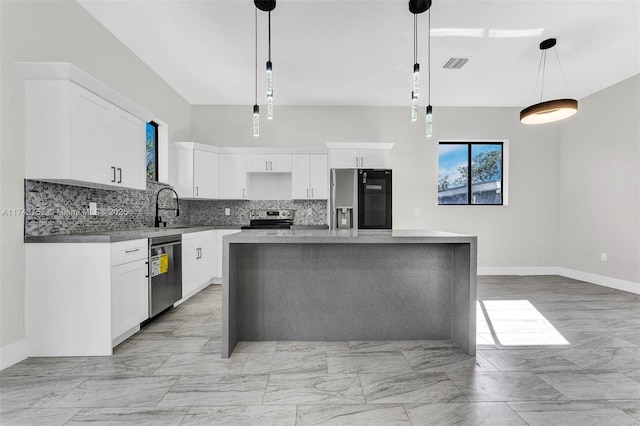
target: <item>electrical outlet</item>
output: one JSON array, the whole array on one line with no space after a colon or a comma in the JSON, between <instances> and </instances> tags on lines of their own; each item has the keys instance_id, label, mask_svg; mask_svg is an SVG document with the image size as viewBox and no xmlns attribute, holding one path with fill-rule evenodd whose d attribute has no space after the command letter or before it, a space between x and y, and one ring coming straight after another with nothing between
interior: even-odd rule
<instances>
[{"instance_id":1,"label":"electrical outlet","mask_svg":"<svg viewBox=\"0 0 640 426\"><path fill-rule=\"evenodd\" d=\"M228 216L231 214L230 208L225 208L225 215Z\"/></svg>"},{"instance_id":2,"label":"electrical outlet","mask_svg":"<svg viewBox=\"0 0 640 426\"><path fill-rule=\"evenodd\" d=\"M310 206L307 211L308 216L312 216L313 212L313 210Z\"/></svg>"},{"instance_id":3,"label":"electrical outlet","mask_svg":"<svg viewBox=\"0 0 640 426\"><path fill-rule=\"evenodd\" d=\"M600 254L600 257L601 261L606 262L608 259L607 253L604 252Z\"/></svg>"},{"instance_id":4,"label":"electrical outlet","mask_svg":"<svg viewBox=\"0 0 640 426\"><path fill-rule=\"evenodd\" d=\"M89 214L92 215L97 215L97 203L95 202L90 202L89 205Z\"/></svg>"}]
</instances>

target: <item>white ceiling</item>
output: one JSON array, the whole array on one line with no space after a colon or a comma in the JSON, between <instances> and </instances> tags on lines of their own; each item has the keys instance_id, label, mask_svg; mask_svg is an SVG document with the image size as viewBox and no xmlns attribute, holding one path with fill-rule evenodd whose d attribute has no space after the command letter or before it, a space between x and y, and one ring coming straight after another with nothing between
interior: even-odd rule
<instances>
[{"instance_id":1,"label":"white ceiling","mask_svg":"<svg viewBox=\"0 0 640 426\"><path fill-rule=\"evenodd\" d=\"M534 100L534 88L540 57L539 42L550 37L558 38L557 50L568 85L567 92L553 49L548 56L544 99L572 96L579 99L640 72L640 0L616 1L579 1L575 0L531 1L514 0L484 1L433 0L431 11L432 105L438 106L526 106ZM276 105L405 105L410 103L413 57L413 15L408 11L408 0L346 1L278 0L272 15L272 58L274 73L274 97ZM80 4L191 104L249 105L254 103L255 67L254 5L252 0L219 1L215 0L133 1L79 0ZM267 14L258 10L258 104L264 104L264 70L267 57ZM423 79L420 105L426 105L427 35L428 13L418 15L419 37L419 57ZM540 35L502 38L490 36L491 30L538 30ZM440 67L452 56L468 57L471 61L461 70L445 70ZM471 28L480 33L480 37L436 35L448 28L460 29Z\"/></svg>"}]
</instances>

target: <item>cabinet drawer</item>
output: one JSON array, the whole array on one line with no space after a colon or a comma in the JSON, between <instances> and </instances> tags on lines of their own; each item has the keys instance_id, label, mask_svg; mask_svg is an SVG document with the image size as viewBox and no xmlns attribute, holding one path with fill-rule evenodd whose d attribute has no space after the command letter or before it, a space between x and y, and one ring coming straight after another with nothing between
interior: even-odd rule
<instances>
[{"instance_id":1,"label":"cabinet drawer","mask_svg":"<svg viewBox=\"0 0 640 426\"><path fill-rule=\"evenodd\" d=\"M111 244L111 265L114 266L146 258L148 257L148 239L139 239L135 240L125 241Z\"/></svg>"},{"instance_id":2,"label":"cabinet drawer","mask_svg":"<svg viewBox=\"0 0 640 426\"><path fill-rule=\"evenodd\" d=\"M182 241L183 253L186 248L196 247L200 247L208 243L209 239L211 239L211 231L202 231L196 232L182 234Z\"/></svg>"}]
</instances>

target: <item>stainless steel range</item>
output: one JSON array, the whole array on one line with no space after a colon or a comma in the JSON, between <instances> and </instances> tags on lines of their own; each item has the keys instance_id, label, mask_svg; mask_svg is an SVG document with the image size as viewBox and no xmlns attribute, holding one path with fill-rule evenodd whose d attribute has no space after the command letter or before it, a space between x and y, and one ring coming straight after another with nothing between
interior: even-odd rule
<instances>
[{"instance_id":1,"label":"stainless steel range","mask_svg":"<svg viewBox=\"0 0 640 426\"><path fill-rule=\"evenodd\" d=\"M278 210L249 210L249 217L250 221L249 225L242 226L241 229L290 229L293 221L294 210L284 209Z\"/></svg>"}]
</instances>

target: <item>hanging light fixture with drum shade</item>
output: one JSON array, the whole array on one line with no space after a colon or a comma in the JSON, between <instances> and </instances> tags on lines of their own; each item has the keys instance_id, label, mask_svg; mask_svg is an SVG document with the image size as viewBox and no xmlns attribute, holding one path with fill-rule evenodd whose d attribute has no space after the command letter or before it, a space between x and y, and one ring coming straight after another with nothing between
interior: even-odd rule
<instances>
[{"instance_id":1,"label":"hanging light fixture with drum shade","mask_svg":"<svg viewBox=\"0 0 640 426\"><path fill-rule=\"evenodd\" d=\"M557 121L567 118L575 114L578 109L578 101L570 98L566 98L543 101L543 95L545 71L546 67L547 51L551 48L555 47L557 40L554 38L550 38L541 42L539 46L541 51L541 55L535 89L542 73L542 78L540 86L540 102L532 105L524 109L520 112L520 121L524 124L539 124ZM560 62L558 54L556 49L556 56L567 91L569 92L568 86Z\"/></svg>"}]
</instances>

